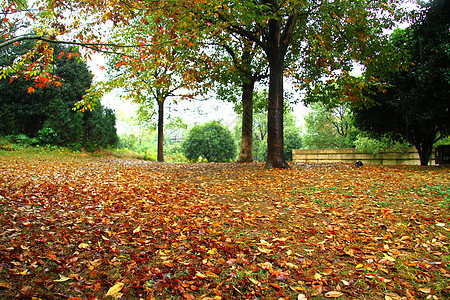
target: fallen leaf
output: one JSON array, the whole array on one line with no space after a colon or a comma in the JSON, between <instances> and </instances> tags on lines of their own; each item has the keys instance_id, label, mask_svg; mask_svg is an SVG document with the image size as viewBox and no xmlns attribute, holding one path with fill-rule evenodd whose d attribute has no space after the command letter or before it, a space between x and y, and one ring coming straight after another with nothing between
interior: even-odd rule
<instances>
[{"instance_id":1,"label":"fallen leaf","mask_svg":"<svg viewBox=\"0 0 450 300\"><path fill-rule=\"evenodd\" d=\"M345 286L349 286L351 284L349 282L345 280L341 280L341 281Z\"/></svg>"},{"instance_id":2,"label":"fallen leaf","mask_svg":"<svg viewBox=\"0 0 450 300\"><path fill-rule=\"evenodd\" d=\"M197 271L195 275L195 277L197 277L203 279L208 277L208 276L198 271Z\"/></svg>"},{"instance_id":3,"label":"fallen leaf","mask_svg":"<svg viewBox=\"0 0 450 300\"><path fill-rule=\"evenodd\" d=\"M385 300L401 300L401 298L398 294L394 293L386 293L385 296Z\"/></svg>"},{"instance_id":4,"label":"fallen leaf","mask_svg":"<svg viewBox=\"0 0 450 300\"><path fill-rule=\"evenodd\" d=\"M419 288L418 290L423 293L429 294L430 292L431 294L431 288Z\"/></svg>"},{"instance_id":5,"label":"fallen leaf","mask_svg":"<svg viewBox=\"0 0 450 300\"><path fill-rule=\"evenodd\" d=\"M307 296L303 294L299 294L297 298L297 300L308 300Z\"/></svg>"},{"instance_id":6,"label":"fallen leaf","mask_svg":"<svg viewBox=\"0 0 450 300\"><path fill-rule=\"evenodd\" d=\"M259 281L254 279L250 277L248 278L253 284L258 285L261 283Z\"/></svg>"},{"instance_id":7,"label":"fallen leaf","mask_svg":"<svg viewBox=\"0 0 450 300\"><path fill-rule=\"evenodd\" d=\"M395 258L392 257L387 255L388 254L384 254L384 258L390 261L391 262L395 262Z\"/></svg>"},{"instance_id":8,"label":"fallen leaf","mask_svg":"<svg viewBox=\"0 0 450 300\"><path fill-rule=\"evenodd\" d=\"M133 230L133 234L137 233L141 231L141 226L139 225L138 227Z\"/></svg>"},{"instance_id":9,"label":"fallen leaf","mask_svg":"<svg viewBox=\"0 0 450 300\"><path fill-rule=\"evenodd\" d=\"M80 243L78 246L78 248L82 249L86 249L89 248L89 245L85 243Z\"/></svg>"},{"instance_id":10,"label":"fallen leaf","mask_svg":"<svg viewBox=\"0 0 450 300\"><path fill-rule=\"evenodd\" d=\"M53 281L58 282L64 282L70 280L71 278L64 276L60 274L60 276L59 274L60 278Z\"/></svg>"},{"instance_id":11,"label":"fallen leaf","mask_svg":"<svg viewBox=\"0 0 450 300\"><path fill-rule=\"evenodd\" d=\"M217 254L217 250L218 249L214 248L207 251L207 253L211 255L213 255Z\"/></svg>"},{"instance_id":12,"label":"fallen leaf","mask_svg":"<svg viewBox=\"0 0 450 300\"><path fill-rule=\"evenodd\" d=\"M122 289L124 287L124 283L120 282L117 282L114 286L110 287L106 295L107 296L117 297L116 298L123 296L121 295L123 294L119 293Z\"/></svg>"},{"instance_id":13,"label":"fallen leaf","mask_svg":"<svg viewBox=\"0 0 450 300\"><path fill-rule=\"evenodd\" d=\"M205 274L210 277L219 278L220 278L218 275L210 271L205 271Z\"/></svg>"},{"instance_id":14,"label":"fallen leaf","mask_svg":"<svg viewBox=\"0 0 450 300\"><path fill-rule=\"evenodd\" d=\"M25 275L29 272L28 271L26 268L24 271L18 273L21 275Z\"/></svg>"},{"instance_id":15,"label":"fallen leaf","mask_svg":"<svg viewBox=\"0 0 450 300\"><path fill-rule=\"evenodd\" d=\"M325 296L325 297L330 298L337 298L343 296L343 293L338 291L330 291L326 293Z\"/></svg>"},{"instance_id":16,"label":"fallen leaf","mask_svg":"<svg viewBox=\"0 0 450 300\"><path fill-rule=\"evenodd\" d=\"M320 280L324 277L320 274L318 273L315 273L314 278L314 279L319 280Z\"/></svg>"}]
</instances>

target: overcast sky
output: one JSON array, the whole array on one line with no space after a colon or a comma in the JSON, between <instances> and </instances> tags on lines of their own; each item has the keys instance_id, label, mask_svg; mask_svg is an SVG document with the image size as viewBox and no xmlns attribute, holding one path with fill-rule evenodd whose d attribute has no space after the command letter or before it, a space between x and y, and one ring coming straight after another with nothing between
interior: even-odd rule
<instances>
[{"instance_id":1,"label":"overcast sky","mask_svg":"<svg viewBox=\"0 0 450 300\"><path fill-rule=\"evenodd\" d=\"M211 98L210 99L198 101L194 100L190 101L186 100L180 101L176 104L166 103L165 116L179 116L190 126L197 124L201 124L213 120L221 120L223 125L227 125L231 130L234 126L238 117L234 112L232 104ZM137 105L132 103L121 101L116 93L112 93L102 97L102 104L115 110L120 119L126 119L130 118L134 115ZM102 55L98 54L94 54L88 64L95 77L94 81L106 80L106 71L100 67L105 66L105 61ZM294 108L294 113L297 118L297 125L300 126L304 123L303 118L305 114L309 111L301 101ZM119 121L117 125L118 133L121 134L130 129L123 121ZM300 97L300 94L293 96ZM167 102L171 102L169 98Z\"/></svg>"}]
</instances>

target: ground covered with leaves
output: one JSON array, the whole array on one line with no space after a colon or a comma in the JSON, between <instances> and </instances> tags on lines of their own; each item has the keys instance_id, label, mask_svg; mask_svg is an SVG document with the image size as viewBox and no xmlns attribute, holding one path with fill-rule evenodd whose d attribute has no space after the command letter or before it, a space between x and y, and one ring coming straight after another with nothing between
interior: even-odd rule
<instances>
[{"instance_id":1,"label":"ground covered with leaves","mask_svg":"<svg viewBox=\"0 0 450 300\"><path fill-rule=\"evenodd\" d=\"M55 299L321 299L329 298L350 299L450 299L449 213L450 197L450 171L445 167L365 166L361 168L343 164L292 164L290 170L265 170L263 164L180 164L158 163L81 155L36 155L15 152L0 154L0 298Z\"/></svg>"}]
</instances>

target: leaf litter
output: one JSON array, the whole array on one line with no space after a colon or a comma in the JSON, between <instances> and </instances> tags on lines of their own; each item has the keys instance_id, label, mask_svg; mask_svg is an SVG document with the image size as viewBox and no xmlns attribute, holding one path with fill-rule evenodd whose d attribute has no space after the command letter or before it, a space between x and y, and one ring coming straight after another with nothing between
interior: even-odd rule
<instances>
[{"instance_id":1,"label":"leaf litter","mask_svg":"<svg viewBox=\"0 0 450 300\"><path fill-rule=\"evenodd\" d=\"M0 223L0 298L69 299L352 299L446 299L450 297L449 235L450 171L445 167L383 166L367 166L359 168L344 164L293 164L290 170L265 170L262 163L242 164L188 164L158 163L76 155L59 157L16 155L0 156Z\"/></svg>"}]
</instances>

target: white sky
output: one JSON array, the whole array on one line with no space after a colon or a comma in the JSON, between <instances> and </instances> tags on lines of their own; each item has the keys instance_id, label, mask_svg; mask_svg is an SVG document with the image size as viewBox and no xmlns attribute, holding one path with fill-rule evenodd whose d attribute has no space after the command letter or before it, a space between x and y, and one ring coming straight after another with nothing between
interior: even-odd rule
<instances>
[{"instance_id":1,"label":"white sky","mask_svg":"<svg viewBox=\"0 0 450 300\"><path fill-rule=\"evenodd\" d=\"M238 117L233 108L233 104L213 99L199 101L191 100L193 101L186 100L178 101L178 104L166 104L165 115L177 116L181 117L189 126L200 124L213 120L222 121L222 125L227 125L231 130L236 123ZM118 116L117 129L119 134L129 131L130 127L123 121L119 119L129 119L134 116L137 105L130 102L119 99L118 95L114 93L106 94L102 99L102 104L114 110ZM88 64L94 75L94 80L98 81L106 79L106 71L100 68L106 64L103 56L99 54L94 54ZM294 114L297 118L297 126L301 126L304 123L303 118L307 113L309 109L305 107L301 101L294 108Z\"/></svg>"}]
</instances>

